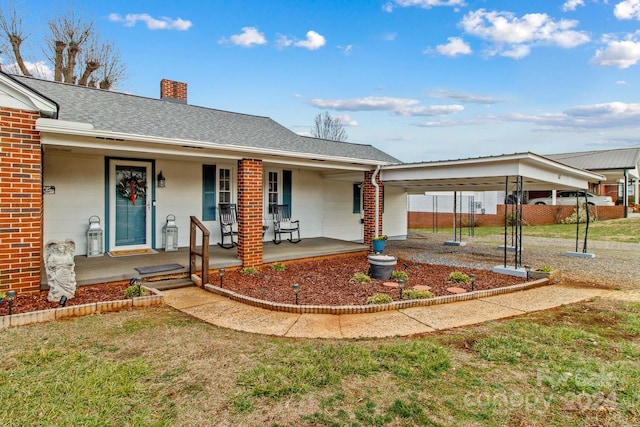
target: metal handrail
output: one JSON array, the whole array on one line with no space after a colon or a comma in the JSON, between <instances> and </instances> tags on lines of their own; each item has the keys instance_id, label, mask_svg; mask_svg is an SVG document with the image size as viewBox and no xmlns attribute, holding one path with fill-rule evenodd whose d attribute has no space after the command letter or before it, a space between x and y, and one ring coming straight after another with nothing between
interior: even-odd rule
<instances>
[{"instance_id":1,"label":"metal handrail","mask_svg":"<svg viewBox=\"0 0 640 427\"><path fill-rule=\"evenodd\" d=\"M190 254L190 269L189 271L191 279L198 284L198 286L203 287L208 283L209 261L209 249L210 231L194 216L190 216L190 246L189 250ZM196 265L196 256L200 256L202 259L202 278L197 276ZM197 228L202 232L202 242L201 251L198 251L196 239L197 235Z\"/></svg>"}]
</instances>

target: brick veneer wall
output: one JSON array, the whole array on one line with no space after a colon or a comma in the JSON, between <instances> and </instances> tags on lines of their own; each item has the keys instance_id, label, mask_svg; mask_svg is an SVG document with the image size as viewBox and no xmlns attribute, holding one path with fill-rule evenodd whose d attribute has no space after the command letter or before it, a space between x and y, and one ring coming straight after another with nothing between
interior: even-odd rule
<instances>
[{"instance_id":1,"label":"brick veneer wall","mask_svg":"<svg viewBox=\"0 0 640 427\"><path fill-rule=\"evenodd\" d=\"M575 208L570 206L523 205L523 219L527 225L548 225L560 223L561 220L573 214ZM408 212L408 228L433 228L434 216L432 212ZM624 210L623 206L596 206L591 209L592 216L600 220L604 220L620 218L624 218ZM475 215L476 226L504 226L504 205L497 205L497 215L479 214ZM453 225L453 214L440 212L437 216L437 228L451 228ZM469 224L469 218L467 214L462 214L462 218L463 224ZM512 212L509 208L508 213Z\"/></svg>"},{"instance_id":2,"label":"brick veneer wall","mask_svg":"<svg viewBox=\"0 0 640 427\"><path fill-rule=\"evenodd\" d=\"M374 172L370 171L364 173L363 190L364 220L364 244L369 245L372 251L372 240L375 236L375 196L376 192L374 187L371 182L372 177ZM379 186L379 198L381 206L379 210L378 222L378 235L382 234L383 226L383 214L382 210L383 188L379 173L376 178L376 182Z\"/></svg>"},{"instance_id":3,"label":"brick veneer wall","mask_svg":"<svg viewBox=\"0 0 640 427\"><path fill-rule=\"evenodd\" d=\"M178 100L187 103L187 85L186 83L174 81L166 79L162 79L160 83L160 95L161 99L169 99Z\"/></svg>"},{"instance_id":4,"label":"brick veneer wall","mask_svg":"<svg viewBox=\"0 0 640 427\"><path fill-rule=\"evenodd\" d=\"M239 225L238 234L238 255L244 267L256 266L263 263L262 228L263 202L262 194L263 172L263 165L261 160L255 159L242 159L238 161L238 221Z\"/></svg>"},{"instance_id":5,"label":"brick veneer wall","mask_svg":"<svg viewBox=\"0 0 640 427\"><path fill-rule=\"evenodd\" d=\"M39 116L38 112L0 108L0 292L12 289L22 293L38 292L40 288L42 245L42 159L39 132L35 130L35 123Z\"/></svg>"}]
</instances>

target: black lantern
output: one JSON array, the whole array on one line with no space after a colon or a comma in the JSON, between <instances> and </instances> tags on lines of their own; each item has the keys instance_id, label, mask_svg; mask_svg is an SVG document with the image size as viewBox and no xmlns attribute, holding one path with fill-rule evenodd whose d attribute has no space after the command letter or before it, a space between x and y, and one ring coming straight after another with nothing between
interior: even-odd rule
<instances>
[{"instance_id":1,"label":"black lantern","mask_svg":"<svg viewBox=\"0 0 640 427\"><path fill-rule=\"evenodd\" d=\"M160 172L157 176L157 186L160 188L164 188L166 184L166 179L163 174L161 170Z\"/></svg>"}]
</instances>

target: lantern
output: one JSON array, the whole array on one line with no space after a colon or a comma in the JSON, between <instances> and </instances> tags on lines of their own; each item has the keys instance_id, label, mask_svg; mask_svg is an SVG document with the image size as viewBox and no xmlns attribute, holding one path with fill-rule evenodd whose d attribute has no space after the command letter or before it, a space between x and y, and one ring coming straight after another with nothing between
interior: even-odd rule
<instances>
[{"instance_id":1,"label":"lantern","mask_svg":"<svg viewBox=\"0 0 640 427\"><path fill-rule=\"evenodd\" d=\"M166 223L163 227L162 231L163 241L163 246L165 251L178 251L178 228L175 223L175 216L171 214L166 217Z\"/></svg>"},{"instance_id":2,"label":"lantern","mask_svg":"<svg viewBox=\"0 0 640 427\"><path fill-rule=\"evenodd\" d=\"M97 216L91 216L89 219L89 227L87 231L87 257L92 257L103 256L104 252L103 235L103 231L100 226L100 218Z\"/></svg>"}]
</instances>

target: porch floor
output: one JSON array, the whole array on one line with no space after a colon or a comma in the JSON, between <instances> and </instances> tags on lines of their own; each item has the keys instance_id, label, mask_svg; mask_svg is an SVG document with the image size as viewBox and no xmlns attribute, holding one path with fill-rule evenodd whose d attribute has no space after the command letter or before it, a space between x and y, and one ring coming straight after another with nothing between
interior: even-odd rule
<instances>
[{"instance_id":1,"label":"porch floor","mask_svg":"<svg viewBox=\"0 0 640 427\"><path fill-rule=\"evenodd\" d=\"M178 277L188 275L190 262L188 248L184 247L172 252L166 252L160 248L156 254L113 257L107 255L89 258L83 255L75 257L75 268L76 278L78 286L128 280L134 277ZM263 263L269 263L321 256L354 252L367 251L369 246L359 243L327 238L307 238L296 244L285 241L278 245L270 241L263 243ZM210 246L210 269L237 267L241 266L241 262L237 257L237 248L229 249L220 248L217 243ZM170 264L179 263L183 268L164 272L142 275L134 268ZM48 289L46 275L43 268L42 275L42 289ZM197 265L199 270L201 263L197 256Z\"/></svg>"}]
</instances>

